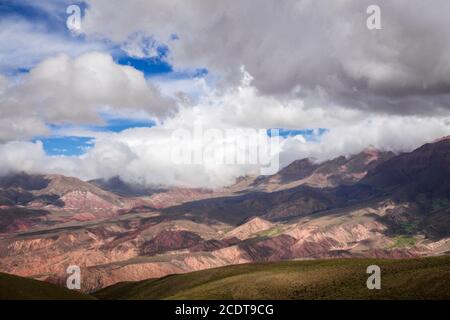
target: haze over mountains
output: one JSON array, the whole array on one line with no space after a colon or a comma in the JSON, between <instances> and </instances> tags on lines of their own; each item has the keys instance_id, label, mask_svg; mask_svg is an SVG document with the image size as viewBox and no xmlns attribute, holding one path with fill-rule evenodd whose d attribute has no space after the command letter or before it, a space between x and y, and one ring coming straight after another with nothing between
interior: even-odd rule
<instances>
[{"instance_id":1,"label":"haze over mountains","mask_svg":"<svg viewBox=\"0 0 450 320\"><path fill-rule=\"evenodd\" d=\"M404 258L448 254L450 250L450 137L425 145L411 152L397 155L368 148L350 157L339 157L321 164L305 159L295 161L272 176L241 177L231 186L217 190L172 188L168 189L152 189L128 185L119 179L85 182L75 178L58 175L32 175L20 173L0 178L0 271L63 284L67 276L65 272L68 265L80 265L83 275L82 290L88 292L122 281L134 281L226 265L279 260L348 257Z\"/></svg>"}]
</instances>

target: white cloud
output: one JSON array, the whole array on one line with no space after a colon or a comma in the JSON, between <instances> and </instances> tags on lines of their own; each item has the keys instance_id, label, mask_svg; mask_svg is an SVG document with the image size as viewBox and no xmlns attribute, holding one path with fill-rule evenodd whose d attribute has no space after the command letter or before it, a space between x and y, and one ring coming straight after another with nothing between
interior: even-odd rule
<instances>
[{"instance_id":1,"label":"white cloud","mask_svg":"<svg viewBox=\"0 0 450 320\"><path fill-rule=\"evenodd\" d=\"M313 157L321 161L337 156L354 154L371 145L383 150L408 151L434 139L447 134L450 130L450 119L443 117L431 117L375 115L368 117L363 113L354 111L349 115L348 110L334 109L330 111L323 109L315 109L311 111L299 101L279 101L274 98L260 95L257 89L249 85L243 84L230 90L221 95L213 91L206 95L194 106L185 106L170 120L151 128L139 128L129 129L119 133L91 133L96 137L95 146L79 157L50 157L45 154L40 143L10 142L0 147L0 154L9 154L6 158L0 159L0 166L6 170L58 173L77 176L83 179L107 178L119 175L125 180L149 185L211 187L221 186L233 183L236 177L247 174L259 174L259 167L254 165L237 165L215 164L210 162L194 165L173 163L172 150L183 146L183 141L173 140L171 135L174 130L182 128L193 130L194 123L201 121L205 129L256 128L284 127L305 128L312 123L317 127L326 127L330 131L323 135L319 142L308 142L304 139L293 137L283 140L280 156L282 166L296 159L307 157ZM222 148L225 153L230 152L226 144L218 144L216 148ZM193 143L201 143L197 138Z\"/></svg>"},{"instance_id":2,"label":"white cloud","mask_svg":"<svg viewBox=\"0 0 450 320\"><path fill-rule=\"evenodd\" d=\"M136 33L132 35L122 44L121 49L125 51L129 56L136 58L153 58L158 56L158 48L161 44L158 43L150 37L146 36L141 33Z\"/></svg>"},{"instance_id":3,"label":"white cloud","mask_svg":"<svg viewBox=\"0 0 450 320\"><path fill-rule=\"evenodd\" d=\"M38 173L44 170L44 165L46 156L41 142L34 143L17 141L18 142L9 142L0 146L1 161L0 172L1 175L16 171L23 171L31 173Z\"/></svg>"},{"instance_id":4,"label":"white cloud","mask_svg":"<svg viewBox=\"0 0 450 320\"><path fill-rule=\"evenodd\" d=\"M62 53L75 57L87 52L107 50L107 46L103 43L98 41L82 41L79 39L67 37L60 33L53 32L45 26L28 21L17 17L11 18L2 17L0 20L0 73L13 72L17 70L31 69L37 64L46 58Z\"/></svg>"},{"instance_id":5,"label":"white cloud","mask_svg":"<svg viewBox=\"0 0 450 320\"><path fill-rule=\"evenodd\" d=\"M112 113L126 110L130 113L140 111L150 117L163 117L171 113L175 106L172 100L161 95L158 89L145 79L143 73L129 66L117 65L108 54L96 52L90 52L73 59L67 55L62 54L47 59L40 63L18 82L7 85L3 84L0 94L0 102L2 103L0 127L0 140L7 140L25 138L46 133L45 123L61 124L66 123L86 124L103 122L98 113L106 110Z\"/></svg>"}]
</instances>

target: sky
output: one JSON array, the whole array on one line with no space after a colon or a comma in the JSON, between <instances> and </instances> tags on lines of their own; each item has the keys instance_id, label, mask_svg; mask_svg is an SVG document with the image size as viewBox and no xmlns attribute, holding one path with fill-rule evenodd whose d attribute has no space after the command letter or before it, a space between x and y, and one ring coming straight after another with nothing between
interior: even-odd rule
<instances>
[{"instance_id":1,"label":"sky","mask_svg":"<svg viewBox=\"0 0 450 320\"><path fill-rule=\"evenodd\" d=\"M170 2L161 0L92 0L80 1L62 0L1 0L0 5L0 174L25 171L31 173L58 173L88 179L119 177L128 182L159 186L217 187L231 184L239 176L260 173L261 163L232 164L206 161L181 165L173 161L173 151L191 145L227 155L234 154L229 142L242 140L242 130L263 130L272 143L276 138L269 129L279 129L279 144L270 155L279 158L281 167L296 159L308 157L318 161L356 153L369 146L397 152L410 151L425 143L450 134L450 25L450 1L436 0L432 6L421 0L374 1L358 0L296 0L279 2L275 0L243 1L174 0ZM221 133L213 143L193 134L190 141L173 139L178 130L195 133L200 126L206 132ZM368 6L374 4L380 8L380 29L367 28ZM78 6L80 14L79 29L68 29L67 20L73 18L73 11L66 12L70 5Z\"/></svg>"}]
</instances>

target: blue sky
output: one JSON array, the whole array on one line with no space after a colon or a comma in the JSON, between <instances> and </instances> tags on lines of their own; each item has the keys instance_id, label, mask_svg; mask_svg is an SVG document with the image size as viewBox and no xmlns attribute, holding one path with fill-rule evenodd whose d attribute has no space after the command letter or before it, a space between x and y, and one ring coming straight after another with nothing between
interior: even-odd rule
<instances>
[{"instance_id":1,"label":"blue sky","mask_svg":"<svg viewBox=\"0 0 450 320\"><path fill-rule=\"evenodd\" d=\"M71 128L67 126L59 126L51 125L50 127L55 134L53 135L42 137L35 137L32 141L42 141L44 150L49 155L78 156L84 154L88 149L94 145L95 141L95 137L91 136L82 136L62 135L56 134L62 130L67 130ZM76 129L93 132L113 132L117 133L132 128L151 127L155 125L154 121L146 119L136 119L115 118L111 119L107 119L105 124L100 126L87 126L77 127ZM105 114L104 118L109 118Z\"/></svg>"},{"instance_id":2,"label":"blue sky","mask_svg":"<svg viewBox=\"0 0 450 320\"><path fill-rule=\"evenodd\" d=\"M59 4L53 0L53 5L62 9L60 10L54 10L50 11L45 9L39 5L38 1L34 2L15 0L3 0L0 4L0 13L3 18L11 17L16 18L22 18L34 23L44 25L53 32L67 33L68 31L65 25L66 17L64 13L69 1L60 1ZM84 3L79 1L71 1L70 4L76 4L83 8L85 7Z\"/></svg>"},{"instance_id":3,"label":"blue sky","mask_svg":"<svg viewBox=\"0 0 450 320\"><path fill-rule=\"evenodd\" d=\"M84 154L88 149L94 145L94 137L64 136L52 136L48 137L38 137L33 140L33 142L38 141L42 141L44 150L48 155L69 156L78 156Z\"/></svg>"},{"instance_id":4,"label":"blue sky","mask_svg":"<svg viewBox=\"0 0 450 320\"><path fill-rule=\"evenodd\" d=\"M138 70L142 71L145 75L147 77L164 74L173 73L173 68L171 64L165 60L168 53L168 49L160 48L158 50L159 55L153 58L142 59L128 56L125 52L121 51L121 53L116 59L117 63L124 65L129 65L133 67Z\"/></svg>"},{"instance_id":5,"label":"blue sky","mask_svg":"<svg viewBox=\"0 0 450 320\"><path fill-rule=\"evenodd\" d=\"M325 133L329 131L329 130L324 128L314 129L303 129L299 130L294 129L274 128L272 129L278 129L278 135L284 138L301 135L302 136L307 140L305 141L316 141ZM270 129L269 131L268 129L268 136L272 136Z\"/></svg>"}]
</instances>

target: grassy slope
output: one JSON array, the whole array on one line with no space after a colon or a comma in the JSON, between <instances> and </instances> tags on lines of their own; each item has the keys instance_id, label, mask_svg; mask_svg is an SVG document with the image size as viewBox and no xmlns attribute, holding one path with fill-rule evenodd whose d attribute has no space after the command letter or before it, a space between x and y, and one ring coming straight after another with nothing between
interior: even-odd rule
<instances>
[{"instance_id":1,"label":"grassy slope","mask_svg":"<svg viewBox=\"0 0 450 320\"><path fill-rule=\"evenodd\" d=\"M77 300L96 299L92 296L68 289L52 284L27 278L17 276L3 273L0 273L0 300L27 300L31 299L40 300Z\"/></svg>"},{"instance_id":2,"label":"grassy slope","mask_svg":"<svg viewBox=\"0 0 450 320\"><path fill-rule=\"evenodd\" d=\"M292 261L231 266L177 275L173 275L158 279L154 279L137 282L120 283L93 293L99 299L450 299L450 256L432 258L399 260L353 259L303 261ZM367 275L366 267L374 263L381 267L381 290L368 290L366 286Z\"/></svg>"},{"instance_id":3,"label":"grassy slope","mask_svg":"<svg viewBox=\"0 0 450 320\"><path fill-rule=\"evenodd\" d=\"M73 291L48 283L7 274L0 273L0 300L5 299L95 299L94 296L101 299L408 299L450 299L450 256L432 258L399 260L355 259L296 261L238 265L164 277L137 282L120 283L101 290L92 295L88 295ZM366 267L374 263L381 267L382 290L367 290L366 285Z\"/></svg>"}]
</instances>

